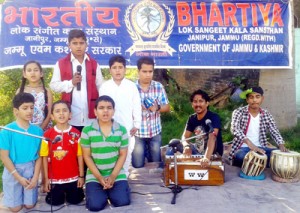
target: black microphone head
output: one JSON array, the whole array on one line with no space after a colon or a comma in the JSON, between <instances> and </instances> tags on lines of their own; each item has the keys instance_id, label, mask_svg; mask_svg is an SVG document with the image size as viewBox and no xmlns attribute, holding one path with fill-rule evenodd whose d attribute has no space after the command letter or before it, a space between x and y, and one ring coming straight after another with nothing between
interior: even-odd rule
<instances>
[{"instance_id":1,"label":"black microphone head","mask_svg":"<svg viewBox=\"0 0 300 213\"><path fill-rule=\"evenodd\" d=\"M183 146L181 142L181 140L177 139L171 139L169 143L169 147L172 147L174 153L178 151L182 153L183 151Z\"/></svg>"},{"instance_id":2,"label":"black microphone head","mask_svg":"<svg viewBox=\"0 0 300 213\"><path fill-rule=\"evenodd\" d=\"M169 143L169 147L174 147L181 143L182 142L178 139L171 139Z\"/></svg>"},{"instance_id":3,"label":"black microphone head","mask_svg":"<svg viewBox=\"0 0 300 213\"><path fill-rule=\"evenodd\" d=\"M57 135L52 142L52 144L54 144L62 140L62 136L61 135Z\"/></svg>"},{"instance_id":4,"label":"black microphone head","mask_svg":"<svg viewBox=\"0 0 300 213\"><path fill-rule=\"evenodd\" d=\"M205 122L206 125L208 125L212 123L210 119L206 119Z\"/></svg>"},{"instance_id":5,"label":"black microphone head","mask_svg":"<svg viewBox=\"0 0 300 213\"><path fill-rule=\"evenodd\" d=\"M81 64L80 66L79 64L77 67L77 71L80 75L81 74L82 68Z\"/></svg>"}]
</instances>

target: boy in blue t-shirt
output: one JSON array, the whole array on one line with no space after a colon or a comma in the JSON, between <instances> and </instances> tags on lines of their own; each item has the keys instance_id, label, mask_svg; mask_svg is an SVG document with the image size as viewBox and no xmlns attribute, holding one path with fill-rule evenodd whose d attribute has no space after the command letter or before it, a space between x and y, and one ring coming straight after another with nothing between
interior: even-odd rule
<instances>
[{"instance_id":1,"label":"boy in blue t-shirt","mask_svg":"<svg viewBox=\"0 0 300 213\"><path fill-rule=\"evenodd\" d=\"M41 141L38 137L33 137L25 134L27 133L38 136L42 136L43 132L41 128L35 125L30 124L34 110L34 97L28 93L18 93L13 100L13 110L16 120L5 127L12 130L2 130L0 133L0 151L1 159L5 167L2 175L3 183L3 190L4 194L3 201L4 205L8 207L10 211L17 212L19 211L24 207L28 209L33 208L37 202L38 194L37 185L40 171L41 163L39 152ZM24 134L18 133L19 132L24 132Z\"/></svg>"}]
</instances>

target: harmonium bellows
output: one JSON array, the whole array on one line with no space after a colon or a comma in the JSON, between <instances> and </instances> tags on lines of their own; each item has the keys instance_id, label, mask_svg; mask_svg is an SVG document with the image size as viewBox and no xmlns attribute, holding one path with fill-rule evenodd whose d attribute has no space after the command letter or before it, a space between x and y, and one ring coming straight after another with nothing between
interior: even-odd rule
<instances>
[{"instance_id":1,"label":"harmonium bellows","mask_svg":"<svg viewBox=\"0 0 300 213\"><path fill-rule=\"evenodd\" d=\"M224 184L225 174L224 168L224 164L221 157L212 157L210 166L204 168L200 166L200 162L197 161L204 157L201 155L194 155L187 157L183 155L179 155L176 159L177 159L177 176L178 185L220 185ZM164 182L166 186L171 184L175 184L174 156L166 156L165 160L164 177Z\"/></svg>"}]
</instances>

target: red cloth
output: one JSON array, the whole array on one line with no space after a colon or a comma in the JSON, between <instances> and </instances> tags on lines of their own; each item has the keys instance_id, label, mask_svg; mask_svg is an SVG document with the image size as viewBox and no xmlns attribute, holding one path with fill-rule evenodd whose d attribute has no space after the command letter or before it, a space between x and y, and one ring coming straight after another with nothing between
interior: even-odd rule
<instances>
[{"instance_id":1,"label":"red cloth","mask_svg":"<svg viewBox=\"0 0 300 213\"><path fill-rule=\"evenodd\" d=\"M71 182L78 179L79 173L78 158L77 160L78 152L78 141L80 137L80 133L75 127L70 127L70 130L62 133L57 132L54 127L48 130L44 133L44 137L54 140L58 134L62 136L62 140L53 144L50 140L48 143L48 149L49 153L48 158L48 178L52 180L53 184L58 182L62 183ZM81 155L81 150L80 153Z\"/></svg>"},{"instance_id":2,"label":"red cloth","mask_svg":"<svg viewBox=\"0 0 300 213\"><path fill-rule=\"evenodd\" d=\"M96 118L94 112L94 108L96 99L99 97L98 90L96 84L96 78L97 62L88 55L89 59L90 60L85 60L86 64L86 78L88 83L87 84L87 97L88 101L89 115L88 113L89 118ZM61 78L62 81L67 80L71 80L73 76L73 70L71 60L71 53L70 53L65 57L63 58L58 61L59 65L60 72ZM63 92L61 98L63 100L69 103L70 105L72 102L72 92L68 93Z\"/></svg>"}]
</instances>

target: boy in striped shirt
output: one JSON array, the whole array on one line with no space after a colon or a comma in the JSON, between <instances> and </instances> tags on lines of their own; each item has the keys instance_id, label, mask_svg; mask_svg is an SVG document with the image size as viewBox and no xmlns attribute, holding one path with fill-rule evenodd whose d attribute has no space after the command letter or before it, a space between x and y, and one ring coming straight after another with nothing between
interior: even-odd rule
<instances>
[{"instance_id":1,"label":"boy in striped shirt","mask_svg":"<svg viewBox=\"0 0 300 213\"><path fill-rule=\"evenodd\" d=\"M130 191L126 175L123 167L127 154L128 140L127 129L112 119L115 108L115 104L112 98L104 95L99 97L96 102L94 111L97 118L92 124L83 128L80 141L85 162L88 168L86 176L86 206L89 211L99 211L105 208L108 199L110 200L111 204L117 207L131 204L130 203Z\"/></svg>"}]
</instances>

